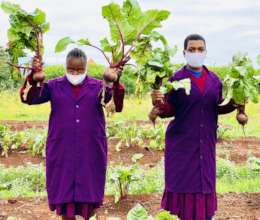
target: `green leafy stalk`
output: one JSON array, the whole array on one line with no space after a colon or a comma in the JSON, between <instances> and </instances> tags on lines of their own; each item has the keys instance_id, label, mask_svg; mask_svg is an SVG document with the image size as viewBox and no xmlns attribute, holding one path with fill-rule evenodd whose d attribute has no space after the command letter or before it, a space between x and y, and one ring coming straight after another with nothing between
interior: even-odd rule
<instances>
[{"instance_id":1,"label":"green leafy stalk","mask_svg":"<svg viewBox=\"0 0 260 220\"><path fill-rule=\"evenodd\" d=\"M123 68L129 61L135 50L141 42L152 34L154 30L161 27L161 23L169 17L169 11L163 10L151 10L143 11L140 7L138 1L134 0L125 0L122 6L115 3L111 3L102 7L102 15L104 19L108 22L110 30L110 38L105 37L100 40L100 47L94 45L87 39L74 40L69 37L62 38L56 45L55 50L56 52L60 52L65 50L69 44L85 45L88 46L93 47L100 51L103 55L111 68L123 69ZM136 59L140 59L143 57L139 57Z\"/></svg>"},{"instance_id":2,"label":"green leafy stalk","mask_svg":"<svg viewBox=\"0 0 260 220\"><path fill-rule=\"evenodd\" d=\"M49 23L46 22L46 16L44 12L37 8L31 13L29 13L24 10L17 4L13 4L4 0L1 4L1 9L9 15L10 28L8 30L8 51L11 58L11 62L9 62L10 65L16 68L24 70L30 70L31 74L42 69L43 64L42 60L44 47L43 46L43 34L49 30ZM27 51L35 52L34 58L38 60L40 64L37 70L32 67L25 67L17 65L19 57L25 56Z\"/></svg>"},{"instance_id":3,"label":"green leafy stalk","mask_svg":"<svg viewBox=\"0 0 260 220\"><path fill-rule=\"evenodd\" d=\"M248 118L245 112L245 105L248 101L252 101L254 103L258 103L259 99L259 76L257 76L252 63L250 59L247 54L241 54L239 53L233 56L232 62L229 67L229 70L224 79L224 96L228 99L233 99L235 103L239 105L237 115L237 121L244 127L248 120Z\"/></svg>"},{"instance_id":4,"label":"green leafy stalk","mask_svg":"<svg viewBox=\"0 0 260 220\"><path fill-rule=\"evenodd\" d=\"M227 99L231 99L232 98L238 104L243 105L249 100L253 102L254 103L258 103L258 85L259 87L258 82L259 80L253 67L252 61L250 59L247 54L243 54L237 53L239 54L234 55L232 61L232 62L229 67L229 70L224 79L224 95Z\"/></svg>"},{"instance_id":5,"label":"green leafy stalk","mask_svg":"<svg viewBox=\"0 0 260 220\"><path fill-rule=\"evenodd\" d=\"M138 66L136 74L138 79L137 83L137 94L140 98L142 95L142 89L146 84L153 89L159 90L162 85L165 78L166 79L173 75L172 74L174 70L174 66L171 62L171 58L175 55L177 51L177 47L170 48L167 41L164 36L157 32L153 31L150 36L148 36L141 41L137 46L135 51L133 53L133 57L136 58L136 62ZM161 45L154 48L152 45L154 43Z\"/></svg>"},{"instance_id":6,"label":"green leafy stalk","mask_svg":"<svg viewBox=\"0 0 260 220\"><path fill-rule=\"evenodd\" d=\"M151 214L150 216L148 212L145 208L145 207L138 203L128 212L127 216L127 220L175 220L179 219L175 216L171 215L168 211L162 210L155 215L154 218Z\"/></svg>"},{"instance_id":7,"label":"green leafy stalk","mask_svg":"<svg viewBox=\"0 0 260 220\"><path fill-rule=\"evenodd\" d=\"M115 195L115 201L116 203L127 197L129 189L130 184L135 181L137 181L141 179L141 177L137 172L137 165L134 165L126 167L122 166L112 167L111 169L111 173L109 173L108 177L108 181L114 185L115 189L114 193Z\"/></svg>"}]
</instances>

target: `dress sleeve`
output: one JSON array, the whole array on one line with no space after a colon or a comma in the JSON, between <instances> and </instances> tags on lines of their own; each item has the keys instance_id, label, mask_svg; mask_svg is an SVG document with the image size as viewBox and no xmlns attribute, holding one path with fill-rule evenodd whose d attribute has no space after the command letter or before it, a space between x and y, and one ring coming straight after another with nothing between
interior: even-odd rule
<instances>
[{"instance_id":1,"label":"dress sleeve","mask_svg":"<svg viewBox=\"0 0 260 220\"><path fill-rule=\"evenodd\" d=\"M175 106L174 106L171 104L166 102L164 103L158 104L159 112L160 110L159 117L162 118L166 118L175 116L176 112Z\"/></svg>"},{"instance_id":2,"label":"dress sleeve","mask_svg":"<svg viewBox=\"0 0 260 220\"><path fill-rule=\"evenodd\" d=\"M105 94L104 103L106 104L110 101L112 97L113 91L112 87L106 86L105 89Z\"/></svg>"},{"instance_id":3,"label":"dress sleeve","mask_svg":"<svg viewBox=\"0 0 260 220\"><path fill-rule=\"evenodd\" d=\"M218 104L221 104L224 100L223 95L223 91L222 93L223 89L223 85L221 81L220 80L219 89L218 102Z\"/></svg>"},{"instance_id":4,"label":"dress sleeve","mask_svg":"<svg viewBox=\"0 0 260 220\"><path fill-rule=\"evenodd\" d=\"M125 93L125 86L119 82L115 82L113 85L113 99L115 106L116 113L117 112L122 112L123 108Z\"/></svg>"},{"instance_id":5,"label":"dress sleeve","mask_svg":"<svg viewBox=\"0 0 260 220\"><path fill-rule=\"evenodd\" d=\"M36 85L39 83L35 82L34 82L31 84L30 84L27 79L22 87L21 86L20 93L20 98L23 104L24 103L30 105L35 105L44 103L49 101L51 96L50 95L50 89L48 83L49 82L44 82L40 84L42 85Z\"/></svg>"}]
</instances>

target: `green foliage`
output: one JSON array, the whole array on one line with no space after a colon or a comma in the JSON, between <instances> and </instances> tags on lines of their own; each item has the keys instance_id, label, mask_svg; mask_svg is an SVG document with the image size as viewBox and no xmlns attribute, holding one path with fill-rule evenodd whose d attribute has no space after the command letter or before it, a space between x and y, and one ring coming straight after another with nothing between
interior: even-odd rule
<instances>
[{"instance_id":1,"label":"green foliage","mask_svg":"<svg viewBox=\"0 0 260 220\"><path fill-rule=\"evenodd\" d=\"M87 70L88 74L91 76L101 80L103 78L102 74L103 74L105 70L105 66L103 65L98 64L94 63L90 63L89 65L88 63Z\"/></svg>"},{"instance_id":2,"label":"green foliage","mask_svg":"<svg viewBox=\"0 0 260 220\"><path fill-rule=\"evenodd\" d=\"M220 124L219 125L217 131L217 135L218 139L228 139L230 138L229 133L231 130L231 128L226 126L224 126Z\"/></svg>"},{"instance_id":3,"label":"green foliage","mask_svg":"<svg viewBox=\"0 0 260 220\"><path fill-rule=\"evenodd\" d=\"M233 98L236 103L239 104L245 104L248 99L254 103L258 103L259 89L259 82L260 78L256 75L251 61L247 55L237 54L233 57L233 61L224 79L224 96L228 99Z\"/></svg>"},{"instance_id":4,"label":"green foliage","mask_svg":"<svg viewBox=\"0 0 260 220\"><path fill-rule=\"evenodd\" d=\"M22 131L12 132L8 127L1 125L0 128L0 144L1 156L9 157L8 156L8 155L11 151L16 150L21 150L19 149L25 150L29 152L34 156L39 155L43 157L45 157L45 144L47 136L47 130L40 132L34 129L30 129Z\"/></svg>"},{"instance_id":5,"label":"green foliage","mask_svg":"<svg viewBox=\"0 0 260 220\"><path fill-rule=\"evenodd\" d=\"M156 214L155 219L156 220L178 220L178 219L177 217L170 214L171 213L165 210L161 210L160 212Z\"/></svg>"},{"instance_id":6,"label":"green foliage","mask_svg":"<svg viewBox=\"0 0 260 220\"><path fill-rule=\"evenodd\" d=\"M217 163L217 178L226 178L231 181L234 181L238 179L239 177L237 173L236 167L234 163L228 160L222 159L223 158L218 158Z\"/></svg>"},{"instance_id":7,"label":"green foliage","mask_svg":"<svg viewBox=\"0 0 260 220\"><path fill-rule=\"evenodd\" d=\"M170 214L168 211L162 210L153 217L152 215L149 215L148 211L142 205L138 203L128 212L127 216L127 220L178 220L178 218Z\"/></svg>"},{"instance_id":8,"label":"green foliage","mask_svg":"<svg viewBox=\"0 0 260 220\"><path fill-rule=\"evenodd\" d=\"M115 137L119 139L119 141L115 148L119 151L121 150L119 149L123 146L129 147L137 145L142 145L143 141L142 136L141 129L139 129L139 126L135 125L125 125L125 126L120 128L116 134L116 136Z\"/></svg>"},{"instance_id":9,"label":"green foliage","mask_svg":"<svg viewBox=\"0 0 260 220\"><path fill-rule=\"evenodd\" d=\"M120 79L120 83L121 81L125 86L125 91L127 95L134 95L137 87L136 80L137 82L136 69L134 67L127 65L129 66L125 66L124 71L123 69L122 75ZM145 84L143 90L145 92L149 91L148 90L148 88Z\"/></svg>"},{"instance_id":10,"label":"green foliage","mask_svg":"<svg viewBox=\"0 0 260 220\"><path fill-rule=\"evenodd\" d=\"M225 78L229 71L229 66L213 66L208 68L210 69L210 70L217 74L218 78L219 77L223 82Z\"/></svg>"},{"instance_id":11,"label":"green foliage","mask_svg":"<svg viewBox=\"0 0 260 220\"><path fill-rule=\"evenodd\" d=\"M129 166L119 166L111 167L108 172L108 182L114 186L113 190L114 192L113 193L115 197L115 202L117 203L128 195L129 191L130 184L131 184L136 181L141 180L141 176L137 173L138 168L137 165L133 165Z\"/></svg>"},{"instance_id":12,"label":"green foliage","mask_svg":"<svg viewBox=\"0 0 260 220\"><path fill-rule=\"evenodd\" d=\"M260 176L260 158L257 158L253 156L253 157L248 158L248 162L247 160L248 166L250 169L251 170L259 174Z\"/></svg>"},{"instance_id":13,"label":"green foliage","mask_svg":"<svg viewBox=\"0 0 260 220\"><path fill-rule=\"evenodd\" d=\"M17 73L12 73L11 70L10 66L6 63L9 61L9 57L8 53L4 48L0 47L0 90L11 89L17 86L19 77L18 77Z\"/></svg>"},{"instance_id":14,"label":"green foliage","mask_svg":"<svg viewBox=\"0 0 260 220\"><path fill-rule=\"evenodd\" d=\"M161 90L163 93L167 93L172 90L175 89L173 90L184 89L186 94L186 95L190 95L191 86L191 82L190 79L186 78L187 79L178 80L180 81L167 82L164 87L161 88Z\"/></svg>"},{"instance_id":15,"label":"green foliage","mask_svg":"<svg viewBox=\"0 0 260 220\"><path fill-rule=\"evenodd\" d=\"M145 125L129 124L125 124L121 122L117 122L119 123L111 123L108 127L108 134L109 138L115 138L119 139L119 141L115 148L119 151L124 146L129 147L137 145L137 146L141 147L145 147L154 150L162 150L164 149L165 141L165 125L163 124L159 124L155 127L152 127L152 125Z\"/></svg>"},{"instance_id":16,"label":"green foliage","mask_svg":"<svg viewBox=\"0 0 260 220\"><path fill-rule=\"evenodd\" d=\"M33 52L41 59L44 50L42 40L43 34L49 30L49 23L46 22L46 16L44 12L37 8L31 13L29 13L22 9L19 5L10 3L10 2L5 1L1 3L1 7L3 11L10 15L9 17L10 27L8 30L8 50L12 63L17 64L18 60L18 57L22 57L26 55L27 50Z\"/></svg>"},{"instance_id":17,"label":"green foliage","mask_svg":"<svg viewBox=\"0 0 260 220\"><path fill-rule=\"evenodd\" d=\"M64 76L64 75L66 71L64 66L62 65L49 65L51 66L47 66L44 68L44 72L47 80L50 79L52 79L58 77Z\"/></svg>"},{"instance_id":18,"label":"green foliage","mask_svg":"<svg viewBox=\"0 0 260 220\"><path fill-rule=\"evenodd\" d=\"M78 40L74 40L69 37L61 38L56 45L55 50L57 53L65 50L69 44L75 44L89 46L93 47L100 51L103 55L111 68L123 68L130 59L134 58L135 62L140 64L149 58L153 51L152 50L151 39L161 40L164 44L166 41L160 34L154 31L156 29L161 27L161 23L169 17L169 11L163 10L151 10L143 11L137 0L125 0L122 6L116 3L111 3L102 7L102 16L108 23L110 30L110 37L103 37L100 41L100 48L94 45L86 38ZM156 62L161 61L160 59L166 57L165 52L158 48L156 52L156 57L151 61L150 66L154 66ZM164 70L170 69L170 63L164 62L163 65ZM128 83L129 76L125 77L125 82ZM131 73L132 71L127 70L126 73ZM166 53L170 53L169 48Z\"/></svg>"},{"instance_id":19,"label":"green foliage","mask_svg":"<svg viewBox=\"0 0 260 220\"><path fill-rule=\"evenodd\" d=\"M165 125L163 124L159 124L154 127L153 127L150 125L143 126L141 130L142 130L142 139L147 140L148 142L147 148L154 150L158 150L160 151L164 149L165 145Z\"/></svg>"},{"instance_id":20,"label":"green foliage","mask_svg":"<svg viewBox=\"0 0 260 220\"><path fill-rule=\"evenodd\" d=\"M11 197L29 196L36 195L42 195L46 194L45 191L46 186L45 185L45 168L43 164L35 165L29 163L25 166L11 167L7 168L0 164L0 170L1 168L0 177L0 197L3 198L3 195L8 195Z\"/></svg>"},{"instance_id":21,"label":"green foliage","mask_svg":"<svg viewBox=\"0 0 260 220\"><path fill-rule=\"evenodd\" d=\"M116 195L117 201L120 196L119 181L124 185L128 185L127 190L125 195L130 194L162 193L164 185L163 162L159 162L155 167L149 169L145 169L136 165L127 167L121 169L135 169L131 171L120 171L122 166L116 167L118 166L113 167L109 166L107 172L106 195ZM46 195L45 188L45 168L43 164L37 165L27 164L26 166L12 167L8 168L0 165L0 198L11 198L19 196L33 196ZM248 163L245 165L236 165L229 161L217 158L217 188L219 193L228 192L260 192L260 187L259 158L252 158L254 157L248 159ZM112 173L114 175L110 177Z\"/></svg>"},{"instance_id":22,"label":"green foliage","mask_svg":"<svg viewBox=\"0 0 260 220\"><path fill-rule=\"evenodd\" d=\"M174 66L171 62L171 58L175 55L177 51L177 47L173 48L170 48L166 39L162 35L157 32L152 32L150 35L142 39L142 41L137 44L134 52L133 53L133 57L135 58L138 65L137 74L137 89L136 93L141 95L142 91L142 87L144 83L148 84L150 88L159 89L163 81L163 79L168 78L173 75ZM153 48L152 45L153 42L162 43L160 47Z\"/></svg>"},{"instance_id":23,"label":"green foliage","mask_svg":"<svg viewBox=\"0 0 260 220\"><path fill-rule=\"evenodd\" d=\"M61 52L70 44L75 42L69 37L65 37L60 40L59 41L56 45L55 48L55 52Z\"/></svg>"},{"instance_id":24,"label":"green foliage","mask_svg":"<svg viewBox=\"0 0 260 220\"><path fill-rule=\"evenodd\" d=\"M147 210L140 204L139 203L137 204L128 212L127 216L127 220L146 220L153 219L151 215L150 217L149 214Z\"/></svg>"}]
</instances>

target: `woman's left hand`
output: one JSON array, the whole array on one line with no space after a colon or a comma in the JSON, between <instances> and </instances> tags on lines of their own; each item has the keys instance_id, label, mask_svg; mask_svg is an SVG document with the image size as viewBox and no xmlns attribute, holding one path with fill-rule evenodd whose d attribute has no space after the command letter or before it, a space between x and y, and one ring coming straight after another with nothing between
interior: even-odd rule
<instances>
[{"instance_id":1,"label":"woman's left hand","mask_svg":"<svg viewBox=\"0 0 260 220\"><path fill-rule=\"evenodd\" d=\"M106 69L103 75L103 78L105 82L110 83L117 81L118 77L118 69L112 68L106 68Z\"/></svg>"}]
</instances>

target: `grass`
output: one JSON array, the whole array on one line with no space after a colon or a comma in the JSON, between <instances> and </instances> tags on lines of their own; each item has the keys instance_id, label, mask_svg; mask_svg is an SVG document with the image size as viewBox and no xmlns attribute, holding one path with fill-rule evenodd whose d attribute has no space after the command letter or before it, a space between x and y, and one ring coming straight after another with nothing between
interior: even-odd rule
<instances>
[{"instance_id":1,"label":"grass","mask_svg":"<svg viewBox=\"0 0 260 220\"><path fill-rule=\"evenodd\" d=\"M18 91L4 91L0 93L0 120L36 121L40 120L48 120L49 115L50 111L50 107L49 103L44 104L35 106L29 106L21 103L20 100ZM123 121L144 120L148 120L148 114L152 107L150 98L147 94L142 100L140 100L133 96L125 98L125 102L124 109L122 113L117 113L108 118L109 121ZM258 104L249 103L246 107L246 111L249 117L249 121L245 129L247 136L253 136L260 137L260 123L258 123L260 116L260 103ZM235 138L243 136L243 132L241 126L237 122L235 116L235 112L225 115L221 115L219 119L221 125L226 126L232 128L225 132L225 136L229 136Z\"/></svg>"},{"instance_id":2,"label":"grass","mask_svg":"<svg viewBox=\"0 0 260 220\"><path fill-rule=\"evenodd\" d=\"M1 91L0 94L0 103L1 101L0 110L0 120L12 120L25 121L44 120L48 120L48 116L50 111L50 104L48 103L40 105L37 105L31 106L21 103L18 91Z\"/></svg>"},{"instance_id":3,"label":"grass","mask_svg":"<svg viewBox=\"0 0 260 220\"><path fill-rule=\"evenodd\" d=\"M48 120L49 115L50 111L50 107L49 103L38 105L33 105L31 106L21 103L18 91L1 91L0 96L0 103L1 101L0 110L0 120L14 120L21 121ZM114 114L111 118L111 120L127 121L130 120L147 120L147 114L151 108L151 104L148 98L143 99L141 102L134 97L128 97L125 101L124 111L119 114Z\"/></svg>"},{"instance_id":4,"label":"grass","mask_svg":"<svg viewBox=\"0 0 260 220\"><path fill-rule=\"evenodd\" d=\"M7 168L0 165L1 172L0 173L0 198L8 199L9 198L19 197L46 196L45 185L45 169L43 164L36 165L28 164L26 166L12 167ZM241 165L236 165L229 161L217 157L217 193L238 192L260 192L260 170L253 170L249 164ZM132 182L129 189L129 194L138 194L161 193L163 192L164 184L163 163L161 162L151 169L145 169L138 166L136 175L140 175L139 180ZM112 195L115 191L114 185L108 181L106 184L106 195ZM111 167L108 167L107 180L109 179L110 171Z\"/></svg>"},{"instance_id":5,"label":"grass","mask_svg":"<svg viewBox=\"0 0 260 220\"><path fill-rule=\"evenodd\" d=\"M245 126L245 130L246 136L251 136L260 137L260 125L259 121L260 117L260 103L256 104L250 103L246 106L246 112L249 118L248 124ZM241 127L236 120L236 111L226 115L222 115L219 117L219 121L221 125L225 126L229 126L233 129L227 131L226 135L230 136L234 138L240 137L244 135Z\"/></svg>"}]
</instances>

